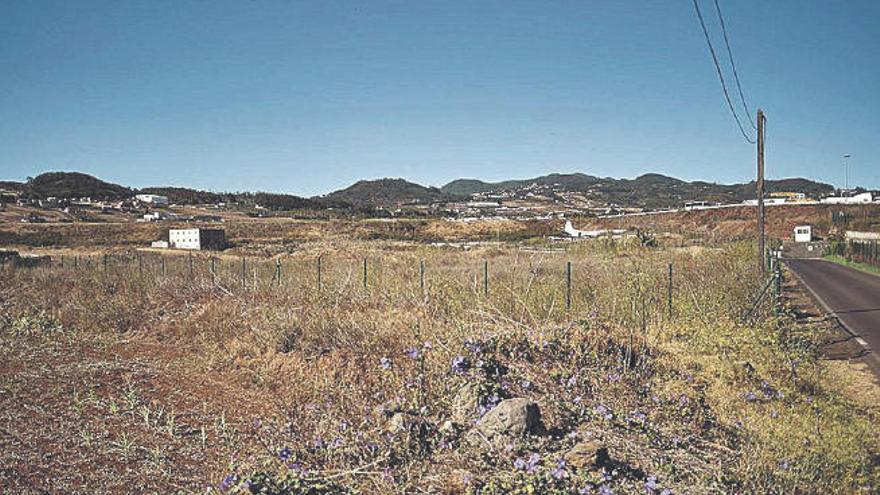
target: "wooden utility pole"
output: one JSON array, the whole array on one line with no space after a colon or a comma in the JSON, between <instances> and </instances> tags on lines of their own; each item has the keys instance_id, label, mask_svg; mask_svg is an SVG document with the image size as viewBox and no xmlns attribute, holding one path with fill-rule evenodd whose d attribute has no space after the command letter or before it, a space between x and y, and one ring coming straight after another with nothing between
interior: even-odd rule
<instances>
[{"instance_id":1,"label":"wooden utility pole","mask_svg":"<svg viewBox=\"0 0 880 495\"><path fill-rule=\"evenodd\" d=\"M764 131L765 116L762 110L758 108L757 113L757 176L756 187L757 191L758 221L758 261L762 276L766 273L765 246L765 222L764 199Z\"/></svg>"}]
</instances>

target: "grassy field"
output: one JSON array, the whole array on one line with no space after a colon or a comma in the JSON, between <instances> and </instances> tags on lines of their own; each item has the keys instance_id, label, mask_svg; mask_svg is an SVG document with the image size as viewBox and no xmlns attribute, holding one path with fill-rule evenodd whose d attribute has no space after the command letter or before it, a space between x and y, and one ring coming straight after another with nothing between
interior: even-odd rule
<instances>
[{"instance_id":1,"label":"grassy field","mask_svg":"<svg viewBox=\"0 0 880 495\"><path fill-rule=\"evenodd\" d=\"M487 493L873 493L880 484L877 414L840 392L819 356L818 345L826 335L805 331L768 299L748 321L742 321L762 287L749 244L725 244L715 248L647 248L635 242L597 241L570 245L566 251L525 251L505 242L463 250L342 237L280 258L282 278L275 277L275 259L224 257L211 268L210 258L143 254L139 259L119 250L110 258L29 269L2 268L0 295L0 486L14 493ZM505 435L491 441L474 434L501 401L522 396L537 403L542 425L528 435ZM607 448L607 454L579 464L572 452ZM571 294L567 293L566 266L571 261ZM670 262L673 266L671 312L668 288Z\"/></svg>"}]
</instances>

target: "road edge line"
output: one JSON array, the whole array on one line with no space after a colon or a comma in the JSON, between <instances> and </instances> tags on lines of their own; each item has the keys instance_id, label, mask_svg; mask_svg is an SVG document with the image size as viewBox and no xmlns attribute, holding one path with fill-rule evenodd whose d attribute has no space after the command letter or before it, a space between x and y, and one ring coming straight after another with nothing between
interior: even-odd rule
<instances>
[{"instance_id":1,"label":"road edge line","mask_svg":"<svg viewBox=\"0 0 880 495\"><path fill-rule=\"evenodd\" d=\"M831 315L840 327L842 328L851 336L866 350L873 356L876 361L880 364L880 358L874 352L870 345L848 326L809 285L805 283L801 277L789 266L788 269L797 280L802 287L806 288L811 295L822 307L827 314ZM830 263L834 263L826 260L822 260ZM785 264L788 265L787 259Z\"/></svg>"}]
</instances>

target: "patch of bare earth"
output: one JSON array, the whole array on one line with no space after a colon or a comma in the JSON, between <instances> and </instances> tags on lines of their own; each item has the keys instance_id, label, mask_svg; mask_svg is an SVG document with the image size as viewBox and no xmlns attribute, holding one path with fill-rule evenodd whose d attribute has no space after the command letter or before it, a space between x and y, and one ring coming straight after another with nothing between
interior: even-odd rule
<instances>
[{"instance_id":1,"label":"patch of bare earth","mask_svg":"<svg viewBox=\"0 0 880 495\"><path fill-rule=\"evenodd\" d=\"M239 451L241 447L259 444L248 440L255 401L229 389L218 377L192 373L180 353L168 345L149 344L136 337L104 342L73 334L62 333L12 336L4 333L0 356L0 493L159 493L204 491L209 480L217 480L235 457L251 454Z\"/></svg>"}]
</instances>

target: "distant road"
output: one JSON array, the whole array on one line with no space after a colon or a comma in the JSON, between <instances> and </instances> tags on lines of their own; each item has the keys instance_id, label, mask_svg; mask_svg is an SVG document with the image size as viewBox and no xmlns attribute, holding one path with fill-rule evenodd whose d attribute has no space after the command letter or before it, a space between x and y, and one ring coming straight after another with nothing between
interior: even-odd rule
<instances>
[{"instance_id":1,"label":"distant road","mask_svg":"<svg viewBox=\"0 0 880 495\"><path fill-rule=\"evenodd\" d=\"M824 309L834 314L838 319L856 338L862 345L871 348L875 361L880 351L880 277L828 261L817 259L792 259L786 261L787 265L801 280L825 308Z\"/></svg>"}]
</instances>

